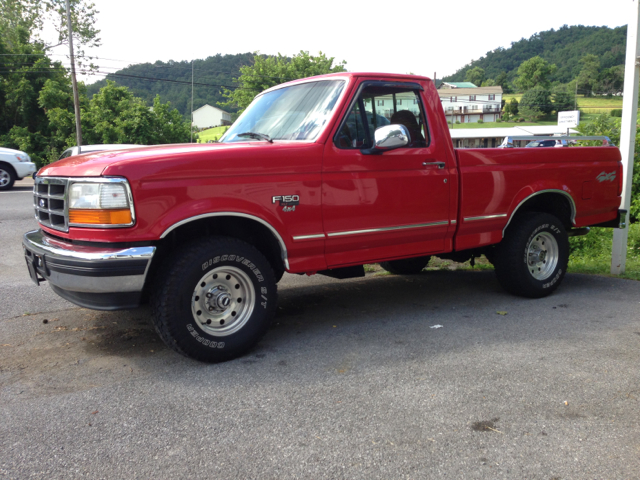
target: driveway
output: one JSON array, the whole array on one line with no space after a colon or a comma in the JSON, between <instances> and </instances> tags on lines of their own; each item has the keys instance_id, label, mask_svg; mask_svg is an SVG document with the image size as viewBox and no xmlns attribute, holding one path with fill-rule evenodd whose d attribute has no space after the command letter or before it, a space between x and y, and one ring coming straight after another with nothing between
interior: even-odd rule
<instances>
[{"instance_id":1,"label":"driveway","mask_svg":"<svg viewBox=\"0 0 640 480\"><path fill-rule=\"evenodd\" d=\"M28 186L0 194L0 241L5 253L1 258L0 289L3 301L0 321L0 474L10 478L316 478L529 478L534 479L637 478L640 467L640 282L570 274L554 295L537 301L510 296L500 289L491 271L429 271L414 277L368 274L367 278L341 281L320 277L285 276L279 287L280 300L277 318L264 340L247 356L219 365L206 365L182 357L164 347L150 325L148 308L124 312L98 312L79 308L55 296L46 284L38 288L28 278L20 245L21 233L35 226Z\"/></svg>"}]
</instances>

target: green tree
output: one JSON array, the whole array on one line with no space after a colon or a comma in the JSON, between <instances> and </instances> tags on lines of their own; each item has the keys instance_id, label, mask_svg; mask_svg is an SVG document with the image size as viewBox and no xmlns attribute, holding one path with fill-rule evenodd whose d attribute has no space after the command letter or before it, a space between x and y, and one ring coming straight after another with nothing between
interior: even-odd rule
<instances>
[{"instance_id":1,"label":"green tree","mask_svg":"<svg viewBox=\"0 0 640 480\"><path fill-rule=\"evenodd\" d=\"M567 111L571 111L575 109L576 105L576 100L574 90L572 87L565 85L558 85L552 89L553 103L553 108L556 112Z\"/></svg>"},{"instance_id":2,"label":"green tree","mask_svg":"<svg viewBox=\"0 0 640 480\"><path fill-rule=\"evenodd\" d=\"M190 141L190 125L176 109L171 108L170 103L162 103L158 97L155 98L153 108L149 108L143 100L133 95L127 87L118 86L113 82L109 81L90 101L83 97L81 112L82 123L87 132L84 139L86 144L116 144L125 143L149 145L172 143L184 143ZM47 113L56 140L67 147L75 144L73 114L70 109L64 107L63 95L52 95L49 89L44 89L41 95L41 104L48 106ZM62 106L53 106L59 99Z\"/></svg>"},{"instance_id":3,"label":"green tree","mask_svg":"<svg viewBox=\"0 0 640 480\"><path fill-rule=\"evenodd\" d=\"M577 78L578 87L579 91L583 92L585 96L591 96L598 85L600 72L600 63L598 57L592 54L587 54L580 59L580 63L583 65Z\"/></svg>"},{"instance_id":4,"label":"green tree","mask_svg":"<svg viewBox=\"0 0 640 480\"><path fill-rule=\"evenodd\" d=\"M466 72L465 81L470 82L477 86L481 86L482 83L485 78L485 70L479 67L474 67Z\"/></svg>"},{"instance_id":5,"label":"green tree","mask_svg":"<svg viewBox=\"0 0 640 480\"><path fill-rule=\"evenodd\" d=\"M518 89L525 92L536 87L548 88L550 85L551 77L555 72L557 68L555 64L551 64L537 55L523 62L518 69L517 73L518 75L514 83Z\"/></svg>"},{"instance_id":6,"label":"green tree","mask_svg":"<svg viewBox=\"0 0 640 480\"><path fill-rule=\"evenodd\" d=\"M28 31L31 40L40 45L44 52L55 47L68 44L68 32L66 16L66 0L0 0L0 24L6 28L4 33L11 44L19 40L19 30ZM99 46L101 42L99 35L100 31L95 27L98 12L95 8L95 4L84 0L70 0L71 20L74 39L75 56L81 59L86 55L84 49ZM54 33L54 39L46 39L42 36L46 29L52 29Z\"/></svg>"},{"instance_id":7,"label":"green tree","mask_svg":"<svg viewBox=\"0 0 640 480\"><path fill-rule=\"evenodd\" d=\"M223 95L229 100L218 104L225 107L237 107L241 111L246 108L257 94L271 87L291 80L329 73L345 71L346 61L334 65L334 57L327 58L321 51L317 56L311 56L307 51L301 51L290 59L279 54L275 57L264 57L255 52L252 65L240 67L241 76L233 80L240 84L235 90L223 88Z\"/></svg>"},{"instance_id":8,"label":"green tree","mask_svg":"<svg viewBox=\"0 0 640 480\"><path fill-rule=\"evenodd\" d=\"M67 42L65 0L0 0L0 84L0 145L26 151L39 166L56 157L61 145L61 138L51 126L44 106L40 101L41 97L50 103L59 107L64 98L70 98L70 81L66 70L60 62L54 61L49 57L49 49ZM77 51L82 56L82 48L99 44L98 30L94 28L96 11L93 4L80 0L71 0L74 40L78 47ZM56 32L56 38L50 43L42 38L44 30ZM60 124L65 114L60 110Z\"/></svg>"},{"instance_id":9,"label":"green tree","mask_svg":"<svg viewBox=\"0 0 640 480\"><path fill-rule=\"evenodd\" d=\"M491 79L487 79L483 81L481 85L483 87L491 86L495 86L496 85L495 80Z\"/></svg>"},{"instance_id":10,"label":"green tree","mask_svg":"<svg viewBox=\"0 0 640 480\"><path fill-rule=\"evenodd\" d=\"M551 91L543 87L537 86L526 91L520 100L519 107L520 114L529 120L535 120L546 114L550 114L553 109L553 105L551 99Z\"/></svg>"},{"instance_id":11,"label":"green tree","mask_svg":"<svg viewBox=\"0 0 640 480\"><path fill-rule=\"evenodd\" d=\"M503 90L503 93L511 93L512 91L511 87L508 81L508 77L506 72L502 71L495 79L495 85L501 86Z\"/></svg>"},{"instance_id":12,"label":"green tree","mask_svg":"<svg viewBox=\"0 0 640 480\"><path fill-rule=\"evenodd\" d=\"M514 116L518 114L519 112L519 103L517 99L515 98L511 98L509 102L505 104L504 108L504 112L510 115L510 116Z\"/></svg>"},{"instance_id":13,"label":"green tree","mask_svg":"<svg viewBox=\"0 0 640 480\"><path fill-rule=\"evenodd\" d=\"M47 55L41 42L31 40L30 32L21 24L13 25L4 18L0 22L0 63L1 67L0 72L0 145L26 151L39 166L47 162L51 148L49 122L44 110L39 103L39 96L47 81L51 81L58 85L70 85L66 71L60 62L54 62Z\"/></svg>"},{"instance_id":14,"label":"green tree","mask_svg":"<svg viewBox=\"0 0 640 480\"><path fill-rule=\"evenodd\" d=\"M599 80L598 90L602 93L609 95L613 95L622 91L624 83L624 65L619 65L603 70L600 75Z\"/></svg>"}]
</instances>

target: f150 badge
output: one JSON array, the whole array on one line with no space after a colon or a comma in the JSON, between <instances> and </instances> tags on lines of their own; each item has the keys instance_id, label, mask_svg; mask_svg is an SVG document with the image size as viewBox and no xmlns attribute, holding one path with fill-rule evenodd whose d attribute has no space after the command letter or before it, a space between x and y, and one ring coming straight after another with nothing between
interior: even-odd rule
<instances>
[{"instance_id":1,"label":"f150 badge","mask_svg":"<svg viewBox=\"0 0 640 480\"><path fill-rule=\"evenodd\" d=\"M615 171L608 173L607 173L603 171L596 177L599 182L609 181L613 182L616 178L616 173Z\"/></svg>"},{"instance_id":2,"label":"f150 badge","mask_svg":"<svg viewBox=\"0 0 640 480\"><path fill-rule=\"evenodd\" d=\"M279 205L283 207L283 212L290 212L295 211L296 206L299 205L299 199L300 201L299 195L279 195L272 197L272 205L279 201Z\"/></svg>"}]
</instances>

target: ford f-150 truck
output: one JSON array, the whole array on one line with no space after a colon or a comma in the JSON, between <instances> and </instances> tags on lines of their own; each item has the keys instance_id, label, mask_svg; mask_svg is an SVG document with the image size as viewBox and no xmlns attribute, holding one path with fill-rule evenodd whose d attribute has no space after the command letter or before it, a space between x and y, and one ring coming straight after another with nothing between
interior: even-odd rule
<instances>
[{"instance_id":1,"label":"ford f-150 truck","mask_svg":"<svg viewBox=\"0 0 640 480\"><path fill-rule=\"evenodd\" d=\"M192 358L212 362L232 359L247 351L264 335L276 311L277 283L285 272L346 278L364 275L363 264L378 263L394 274L420 273L432 255L460 261L484 254L493 263L499 283L509 292L528 297L542 297L556 290L565 275L569 253L568 236L585 233L593 225L617 227L624 217L619 211L622 173L620 151L614 146L555 148L454 149L434 82L422 76L360 73L339 73L294 81L271 88L258 95L218 144L185 144L93 153L69 157L42 168L35 177L34 206L40 229L24 234L23 243L28 269L36 284L46 279L56 293L80 306L105 310L133 308L149 299L155 328L168 346Z\"/></svg>"}]
</instances>

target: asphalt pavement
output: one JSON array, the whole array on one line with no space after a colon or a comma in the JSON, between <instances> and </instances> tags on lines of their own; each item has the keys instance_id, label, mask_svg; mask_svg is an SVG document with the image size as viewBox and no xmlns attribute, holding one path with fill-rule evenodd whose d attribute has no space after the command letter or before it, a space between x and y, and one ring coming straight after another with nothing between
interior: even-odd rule
<instances>
[{"instance_id":1,"label":"asphalt pavement","mask_svg":"<svg viewBox=\"0 0 640 480\"><path fill-rule=\"evenodd\" d=\"M413 277L369 273L365 279L340 280L286 275L279 286L279 309L274 325L256 349L241 359L210 366L180 356L163 346L150 324L148 307L126 312L98 312L79 308L55 296L46 284L36 287L28 278L20 244L22 233L37 226L33 217L29 181L9 192L0 192L0 295L0 478L275 478L421 479L426 478L629 479L640 478L640 282L569 273L555 295L534 301L504 294L491 271L427 271Z\"/></svg>"}]
</instances>

